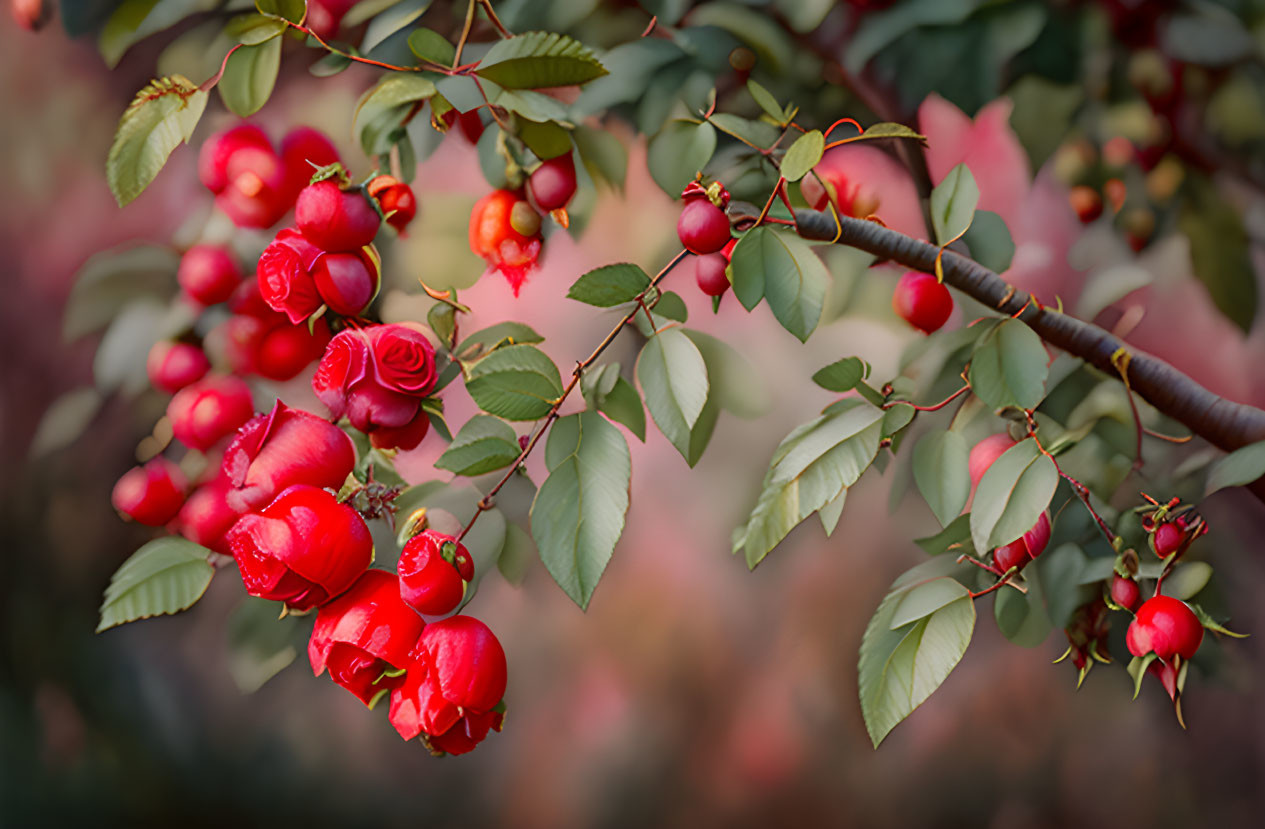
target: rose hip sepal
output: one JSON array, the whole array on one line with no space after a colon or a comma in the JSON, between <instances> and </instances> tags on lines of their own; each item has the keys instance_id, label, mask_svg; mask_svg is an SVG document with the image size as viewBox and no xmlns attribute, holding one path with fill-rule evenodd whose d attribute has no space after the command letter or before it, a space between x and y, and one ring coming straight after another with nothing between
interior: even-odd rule
<instances>
[{"instance_id":1,"label":"rose hip sepal","mask_svg":"<svg viewBox=\"0 0 1265 829\"><path fill-rule=\"evenodd\" d=\"M315 676L319 676L327 667L334 682L348 690L371 709L382 696L404 683L404 670L411 662L410 654L425 626L424 620L402 601L396 575L382 570L369 569L363 573L346 593L321 607L318 612L308 647L309 659Z\"/></svg>"},{"instance_id":2,"label":"rose hip sepal","mask_svg":"<svg viewBox=\"0 0 1265 829\"><path fill-rule=\"evenodd\" d=\"M465 596L467 583L472 580L474 573L473 562L467 549L452 536L428 529L410 539L405 545L397 565L402 600L420 613L427 615L443 615L455 610Z\"/></svg>"},{"instance_id":3,"label":"rose hip sepal","mask_svg":"<svg viewBox=\"0 0 1265 829\"><path fill-rule=\"evenodd\" d=\"M263 299L273 310L286 314L292 324L298 324L317 311L323 303L312 273L316 260L324 251L305 238L296 228L282 229L261 255L257 267L258 286Z\"/></svg>"},{"instance_id":4,"label":"rose hip sepal","mask_svg":"<svg viewBox=\"0 0 1265 829\"><path fill-rule=\"evenodd\" d=\"M340 503L327 490L307 485L296 485L285 490L271 503L259 512L245 514L228 531L227 540L249 594L262 598L284 602L291 610L305 611L322 604L346 591L371 564L373 556L372 537L362 517L351 507Z\"/></svg>"},{"instance_id":5,"label":"rose hip sepal","mask_svg":"<svg viewBox=\"0 0 1265 829\"><path fill-rule=\"evenodd\" d=\"M1169 662L1175 655L1185 659L1192 658L1201 644L1204 634L1203 626L1193 611L1184 602L1172 597L1160 595L1147 600L1139 609L1126 634L1126 643L1130 652L1138 658L1153 652L1160 661Z\"/></svg>"},{"instance_id":6,"label":"rose hip sepal","mask_svg":"<svg viewBox=\"0 0 1265 829\"><path fill-rule=\"evenodd\" d=\"M228 504L239 511L252 511L266 506L282 491L291 486L301 484L338 490L352 471L356 459L353 441L345 432L327 421L308 412L291 408L278 401L271 412L255 416L239 430L225 451L222 466L224 474L231 486L227 496Z\"/></svg>"},{"instance_id":7,"label":"rose hip sepal","mask_svg":"<svg viewBox=\"0 0 1265 829\"><path fill-rule=\"evenodd\" d=\"M392 692L389 719L402 738L410 740L422 734L431 750L453 754L469 752L485 737L489 729L500 730L504 713L498 708L507 684L507 669L504 651L493 633L481 622L471 617L459 615L428 625L423 631L413 652L414 661L407 670L404 682Z\"/></svg>"}]
</instances>

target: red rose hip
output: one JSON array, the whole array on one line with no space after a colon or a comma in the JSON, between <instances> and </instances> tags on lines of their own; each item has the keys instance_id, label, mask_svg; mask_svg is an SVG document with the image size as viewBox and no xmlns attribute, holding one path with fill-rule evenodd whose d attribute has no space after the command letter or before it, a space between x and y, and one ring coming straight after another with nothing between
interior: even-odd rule
<instances>
[{"instance_id":1,"label":"red rose hip","mask_svg":"<svg viewBox=\"0 0 1265 829\"><path fill-rule=\"evenodd\" d=\"M334 252L355 251L371 243L376 235L380 224L379 216L360 189L342 191L335 181L327 179L308 186L299 194L295 208L295 221L304 237L323 250Z\"/></svg>"},{"instance_id":2,"label":"red rose hip","mask_svg":"<svg viewBox=\"0 0 1265 829\"><path fill-rule=\"evenodd\" d=\"M561 156L543 161L540 166L528 177L527 187L536 203L543 211L550 211L566 207L577 190L575 165L572 156L569 152Z\"/></svg>"},{"instance_id":3,"label":"red rose hip","mask_svg":"<svg viewBox=\"0 0 1265 829\"><path fill-rule=\"evenodd\" d=\"M371 180L366 187L368 194L378 202L387 222L403 237L407 226L415 217L417 210L417 201L414 193L409 185L389 175L380 175Z\"/></svg>"},{"instance_id":4,"label":"red rose hip","mask_svg":"<svg viewBox=\"0 0 1265 829\"><path fill-rule=\"evenodd\" d=\"M971 482L972 492L976 488L988 468L1006 451L1016 444L1006 433L998 433L985 438L980 441L971 449L968 459L968 469Z\"/></svg>"},{"instance_id":5,"label":"red rose hip","mask_svg":"<svg viewBox=\"0 0 1265 829\"><path fill-rule=\"evenodd\" d=\"M159 341L151 349L147 358L146 368L151 384L158 390L172 394L204 377L210 367L209 359L201 348L193 344L167 341Z\"/></svg>"},{"instance_id":6,"label":"red rose hip","mask_svg":"<svg viewBox=\"0 0 1265 829\"><path fill-rule=\"evenodd\" d=\"M326 253L318 258L313 266L312 275L317 292L332 312L345 316L357 316L366 309L377 293L380 275L377 263L365 251L353 252Z\"/></svg>"},{"instance_id":7,"label":"red rose hip","mask_svg":"<svg viewBox=\"0 0 1265 829\"><path fill-rule=\"evenodd\" d=\"M1117 575L1113 577L1110 589L1111 598L1116 604L1128 610L1133 610L1137 605L1140 599L1140 588L1135 580Z\"/></svg>"},{"instance_id":8,"label":"red rose hip","mask_svg":"<svg viewBox=\"0 0 1265 829\"><path fill-rule=\"evenodd\" d=\"M678 236L683 246L692 253L703 255L719 252L730 242L731 236L729 220L722 207L714 203L698 182L692 182L681 195L685 202L677 222ZM725 206L728 201L728 193L720 188L719 202Z\"/></svg>"},{"instance_id":9,"label":"red rose hip","mask_svg":"<svg viewBox=\"0 0 1265 829\"><path fill-rule=\"evenodd\" d=\"M723 295L730 287L730 280L726 273L728 262L727 258L721 252L698 257L696 263L696 281L701 291L706 295L716 297Z\"/></svg>"},{"instance_id":10,"label":"red rose hip","mask_svg":"<svg viewBox=\"0 0 1265 829\"><path fill-rule=\"evenodd\" d=\"M1161 558L1166 558L1179 550L1184 540L1184 532L1173 522L1167 522L1158 526L1154 532L1153 541L1156 554Z\"/></svg>"},{"instance_id":11,"label":"red rose hip","mask_svg":"<svg viewBox=\"0 0 1265 829\"><path fill-rule=\"evenodd\" d=\"M177 392L169 404L167 410L174 436L188 447L204 451L226 436L234 432L255 414L250 390L245 382L233 376L211 375Z\"/></svg>"},{"instance_id":12,"label":"red rose hip","mask_svg":"<svg viewBox=\"0 0 1265 829\"><path fill-rule=\"evenodd\" d=\"M187 295L202 305L207 306L227 301L242 279L242 272L232 252L219 245L199 244L192 247L183 255L177 273L177 280Z\"/></svg>"},{"instance_id":13,"label":"red rose hip","mask_svg":"<svg viewBox=\"0 0 1265 829\"><path fill-rule=\"evenodd\" d=\"M114 486L112 494L112 503L115 508L139 523L151 526L161 526L176 516L184 502L185 476L175 463L163 457L158 457L125 473Z\"/></svg>"},{"instance_id":14,"label":"red rose hip","mask_svg":"<svg viewBox=\"0 0 1265 829\"><path fill-rule=\"evenodd\" d=\"M1152 652L1162 661L1167 662L1175 656L1188 659L1194 656L1202 641L1204 633L1203 627L1195 613L1183 602L1172 597L1160 595L1147 600L1139 609L1126 634L1126 643L1132 655L1140 657Z\"/></svg>"},{"instance_id":15,"label":"red rose hip","mask_svg":"<svg viewBox=\"0 0 1265 829\"><path fill-rule=\"evenodd\" d=\"M913 271L903 275L898 282L893 295L892 304L895 312L911 325L927 334L933 333L945 324L953 309L953 300L947 288L932 275Z\"/></svg>"},{"instance_id":16,"label":"red rose hip","mask_svg":"<svg viewBox=\"0 0 1265 829\"><path fill-rule=\"evenodd\" d=\"M424 615L442 615L454 611L465 595L467 583L473 578L473 562L465 546L457 542L454 537L431 530L425 530L408 541L404 547L397 566L400 582L400 593L405 603Z\"/></svg>"}]
</instances>

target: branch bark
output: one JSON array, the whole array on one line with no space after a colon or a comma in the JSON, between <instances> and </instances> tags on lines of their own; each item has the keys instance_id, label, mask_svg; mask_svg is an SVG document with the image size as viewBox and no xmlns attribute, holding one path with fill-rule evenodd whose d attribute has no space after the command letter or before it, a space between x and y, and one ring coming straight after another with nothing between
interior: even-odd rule
<instances>
[{"instance_id":1,"label":"branch bark","mask_svg":"<svg viewBox=\"0 0 1265 829\"><path fill-rule=\"evenodd\" d=\"M1006 283L999 275L966 257L946 249L942 261L944 282L1003 314L1018 316L1047 342L1082 359L1109 374L1119 376L1111 357L1121 348L1132 355L1127 367L1129 386L1151 404L1218 448L1228 451L1265 439L1265 410L1221 398L1164 361L1135 349L1101 328L1031 302L1029 294ZM854 247L923 272L933 273L938 247L867 221L841 216L838 227L832 214L803 209L794 211L800 236L810 240L831 241L839 234L838 243Z\"/></svg>"}]
</instances>

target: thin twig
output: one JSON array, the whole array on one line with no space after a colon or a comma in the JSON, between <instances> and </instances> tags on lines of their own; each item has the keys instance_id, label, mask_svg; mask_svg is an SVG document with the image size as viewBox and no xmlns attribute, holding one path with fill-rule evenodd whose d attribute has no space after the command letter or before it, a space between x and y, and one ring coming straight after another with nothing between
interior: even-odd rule
<instances>
[{"instance_id":1,"label":"thin twig","mask_svg":"<svg viewBox=\"0 0 1265 829\"><path fill-rule=\"evenodd\" d=\"M452 65L454 69L458 66L464 48L469 36L473 23L476 0L470 0L468 6L463 28L456 45L454 57Z\"/></svg>"}]
</instances>

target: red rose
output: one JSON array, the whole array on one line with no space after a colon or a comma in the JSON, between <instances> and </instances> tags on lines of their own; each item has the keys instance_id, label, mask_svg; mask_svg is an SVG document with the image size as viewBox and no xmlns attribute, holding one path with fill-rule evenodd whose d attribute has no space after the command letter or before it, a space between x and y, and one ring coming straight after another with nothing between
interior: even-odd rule
<instances>
[{"instance_id":1,"label":"red rose","mask_svg":"<svg viewBox=\"0 0 1265 829\"><path fill-rule=\"evenodd\" d=\"M368 330L372 355L378 379L384 387L417 396L426 396L434 388L437 379L434 348L416 324L404 323L374 326Z\"/></svg>"},{"instance_id":2,"label":"red rose","mask_svg":"<svg viewBox=\"0 0 1265 829\"><path fill-rule=\"evenodd\" d=\"M427 529L412 538L405 544L397 565L401 595L404 601L418 612L427 615L442 615L453 611L465 596L467 584L474 576L473 562L467 549L452 536Z\"/></svg>"},{"instance_id":3,"label":"red rose","mask_svg":"<svg viewBox=\"0 0 1265 829\"><path fill-rule=\"evenodd\" d=\"M236 376L210 375L178 391L168 405L167 414L175 437L190 448L205 451L224 437L233 433L254 415L254 407L249 386Z\"/></svg>"},{"instance_id":4,"label":"red rose","mask_svg":"<svg viewBox=\"0 0 1265 829\"><path fill-rule=\"evenodd\" d=\"M312 273L315 261L322 253L321 249L306 240L297 229L287 228L279 232L273 242L265 249L258 262L257 270L260 293L266 303L274 310L286 314L291 323L298 324L318 310L323 303Z\"/></svg>"},{"instance_id":5,"label":"red rose","mask_svg":"<svg viewBox=\"0 0 1265 829\"><path fill-rule=\"evenodd\" d=\"M294 610L309 610L346 591L372 562L373 544L369 530L361 516L349 506L340 503L326 490L307 485L296 485L285 490L261 512L245 514L227 533L227 541L237 562L248 593L265 599L281 601Z\"/></svg>"},{"instance_id":6,"label":"red rose","mask_svg":"<svg viewBox=\"0 0 1265 829\"><path fill-rule=\"evenodd\" d=\"M425 432L414 425L419 417L425 417L420 411L420 399L435 387L434 349L416 328L406 325L382 325L361 330L347 329L334 336L311 382L316 395L330 410L334 418L346 415L357 429L372 435L378 430L397 430L398 447L411 442L415 446Z\"/></svg>"},{"instance_id":7,"label":"red rose","mask_svg":"<svg viewBox=\"0 0 1265 829\"><path fill-rule=\"evenodd\" d=\"M397 576L386 571L370 569L363 573L348 592L319 609L308 647L308 655L314 673L317 677L328 667L331 678L371 708L381 696L403 683L403 669L411 662L410 653L425 625L424 621L401 600Z\"/></svg>"},{"instance_id":8,"label":"red rose","mask_svg":"<svg viewBox=\"0 0 1265 829\"><path fill-rule=\"evenodd\" d=\"M227 496L228 503L240 511L256 510L270 503L283 490L298 483L337 490L343 484L355 465L355 450L351 439L343 430L308 412L291 408L278 401L270 413L256 415L240 429L225 451L223 462L224 473L232 487Z\"/></svg>"},{"instance_id":9,"label":"red rose","mask_svg":"<svg viewBox=\"0 0 1265 829\"><path fill-rule=\"evenodd\" d=\"M123 475L113 487L112 502L116 509L142 524L150 526L161 526L171 520L182 507L186 479L182 471L174 462L162 457L158 457L141 466L135 467Z\"/></svg>"},{"instance_id":10,"label":"red rose","mask_svg":"<svg viewBox=\"0 0 1265 829\"><path fill-rule=\"evenodd\" d=\"M424 629L413 653L415 660L407 669L404 682L392 692L389 720L406 741L423 734L433 749L450 753L465 753L485 737L489 728L500 730L504 714L495 710L503 697L507 682L507 669L504 651L493 633L481 622L471 617L459 615L429 625Z\"/></svg>"}]
</instances>

